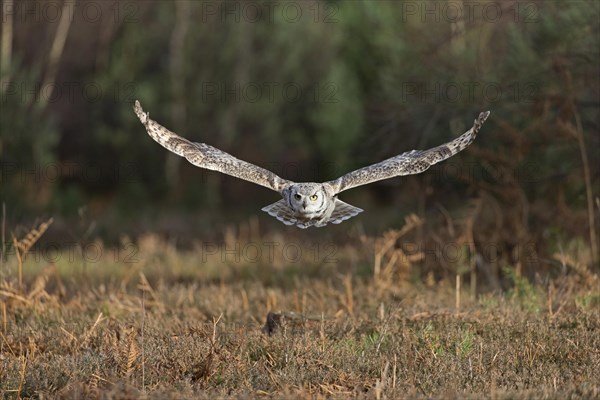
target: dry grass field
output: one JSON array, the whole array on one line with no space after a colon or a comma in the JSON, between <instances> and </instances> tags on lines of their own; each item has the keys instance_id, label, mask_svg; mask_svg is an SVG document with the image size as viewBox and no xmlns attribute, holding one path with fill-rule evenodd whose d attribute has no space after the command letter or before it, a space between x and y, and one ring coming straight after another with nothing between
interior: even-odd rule
<instances>
[{"instance_id":1,"label":"dry grass field","mask_svg":"<svg viewBox=\"0 0 600 400\"><path fill-rule=\"evenodd\" d=\"M0 0L0 399L517 399L600 399L600 5L600 1L326 0L94 1ZM473 143L459 154L417 174L382 180L340 194L340 199L365 211L342 224L304 230L284 225L261 210L280 195L252 182L247 166L221 156L213 163L201 156L179 157L152 138L132 108L137 99L157 122L191 142L204 143L295 182L325 182L409 151L431 149L461 137L481 111L492 112ZM173 140L182 150L192 147Z\"/></svg>"},{"instance_id":2,"label":"dry grass field","mask_svg":"<svg viewBox=\"0 0 600 400\"><path fill-rule=\"evenodd\" d=\"M57 248L32 246L43 232L36 230L14 242L16 250L6 252L0 285L0 388L3 398L91 398L114 399L139 398L361 398L378 399L407 398L585 399L600 397L600 300L598 275L564 257L560 275L536 283L519 276L515 268L506 270L512 281L506 291L472 294L464 272L453 279L438 279L431 274L419 279L418 262L406 255L391 262L384 238L360 239L343 245L287 240L277 235L254 237L251 233L239 231L226 233L222 241L180 249L156 235L144 235L134 245L125 238L116 250L95 242L81 246Z\"/></svg>"}]
</instances>

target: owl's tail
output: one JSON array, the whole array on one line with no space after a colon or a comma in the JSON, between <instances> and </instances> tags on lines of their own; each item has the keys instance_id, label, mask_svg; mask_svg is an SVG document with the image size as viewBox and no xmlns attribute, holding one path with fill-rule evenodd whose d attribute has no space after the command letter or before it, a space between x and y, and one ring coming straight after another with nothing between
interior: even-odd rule
<instances>
[{"instance_id":1,"label":"owl's tail","mask_svg":"<svg viewBox=\"0 0 600 400\"><path fill-rule=\"evenodd\" d=\"M338 224L362 212L363 210L348 204L338 199L335 199L335 207L330 216L319 219L313 219L305 220L296 217L290 209L285 200L280 200L261 209L262 210L287 225L295 225L303 229L312 226L321 227L326 225L329 223Z\"/></svg>"},{"instance_id":2,"label":"owl's tail","mask_svg":"<svg viewBox=\"0 0 600 400\"><path fill-rule=\"evenodd\" d=\"M355 207L336 198L335 203L335 208L330 217L328 222L335 224L338 224L345 220L357 215L363 211L361 208Z\"/></svg>"},{"instance_id":3,"label":"owl's tail","mask_svg":"<svg viewBox=\"0 0 600 400\"><path fill-rule=\"evenodd\" d=\"M276 218L280 221L287 225L292 225L296 224L298 220L294 216L292 212L284 199L278 201L262 208L262 211L266 212L270 215Z\"/></svg>"}]
</instances>

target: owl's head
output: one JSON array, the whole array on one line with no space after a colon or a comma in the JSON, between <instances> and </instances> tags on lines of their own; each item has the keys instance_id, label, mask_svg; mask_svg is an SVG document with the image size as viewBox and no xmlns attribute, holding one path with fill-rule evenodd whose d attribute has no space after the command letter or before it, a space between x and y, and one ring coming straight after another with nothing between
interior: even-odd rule
<instances>
[{"instance_id":1,"label":"owl's head","mask_svg":"<svg viewBox=\"0 0 600 400\"><path fill-rule=\"evenodd\" d=\"M330 203L330 196L325 190L322 184L318 183L298 183L292 185L286 189L288 203L294 212L296 216L307 218L316 218L322 216L327 210Z\"/></svg>"}]
</instances>

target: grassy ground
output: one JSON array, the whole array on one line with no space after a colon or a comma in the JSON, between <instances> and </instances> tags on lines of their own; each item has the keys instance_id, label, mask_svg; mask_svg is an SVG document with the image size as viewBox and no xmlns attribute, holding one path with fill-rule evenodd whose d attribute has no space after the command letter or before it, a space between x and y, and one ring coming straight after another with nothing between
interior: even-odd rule
<instances>
[{"instance_id":1,"label":"grassy ground","mask_svg":"<svg viewBox=\"0 0 600 400\"><path fill-rule=\"evenodd\" d=\"M0 345L0 390L5 398L254 398L262 396L276 398L485 398L598 398L600 394L600 300L598 277L584 270L569 269L552 280L535 285L515 275L511 290L496 294L481 294L474 300L466 287L457 292L452 280L420 279L414 264L385 268L374 278L372 246L356 244L316 249L314 243L286 243L280 238L262 238L260 243L236 238L221 244L204 244L184 252L150 234L135 245L124 241L119 251L107 250L99 242L82 248L30 254L23 265L23 284L19 289L17 256L10 254L3 266L0 293L1 340Z\"/></svg>"}]
</instances>

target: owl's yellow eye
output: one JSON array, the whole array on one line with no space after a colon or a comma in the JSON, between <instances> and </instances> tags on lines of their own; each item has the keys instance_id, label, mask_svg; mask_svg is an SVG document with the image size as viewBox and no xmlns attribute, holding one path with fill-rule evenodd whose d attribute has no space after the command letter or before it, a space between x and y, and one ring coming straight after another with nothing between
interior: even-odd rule
<instances>
[{"instance_id":1,"label":"owl's yellow eye","mask_svg":"<svg viewBox=\"0 0 600 400\"><path fill-rule=\"evenodd\" d=\"M308 198L312 201L316 201L317 199L317 195L312 195Z\"/></svg>"}]
</instances>

